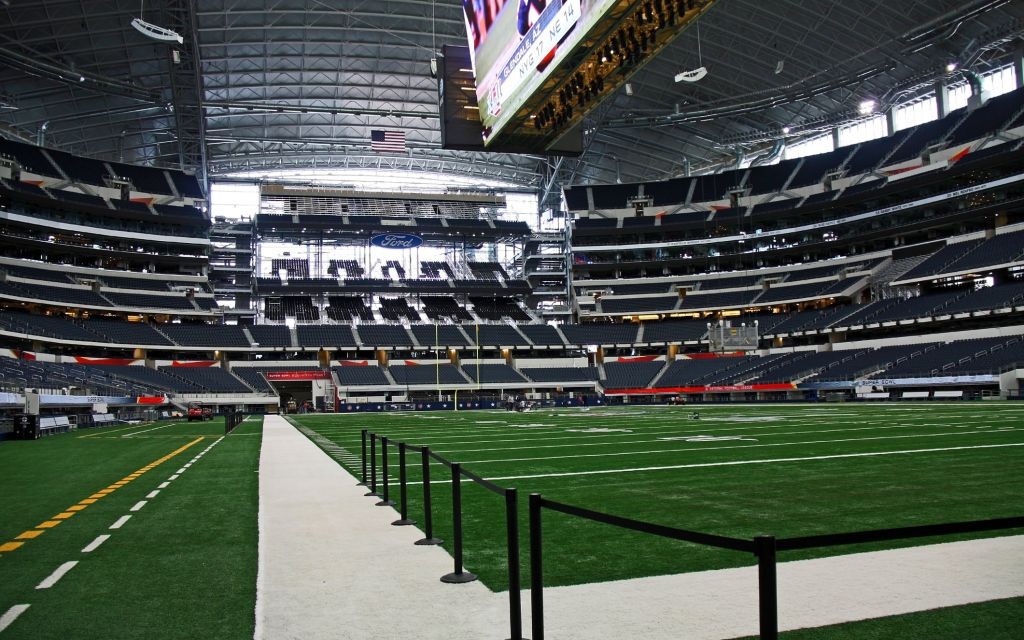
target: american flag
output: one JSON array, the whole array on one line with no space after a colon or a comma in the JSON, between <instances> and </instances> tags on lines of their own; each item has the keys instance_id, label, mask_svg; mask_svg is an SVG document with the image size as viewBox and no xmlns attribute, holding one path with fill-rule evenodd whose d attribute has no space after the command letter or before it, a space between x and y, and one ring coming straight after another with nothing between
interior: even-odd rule
<instances>
[{"instance_id":1,"label":"american flag","mask_svg":"<svg viewBox=\"0 0 1024 640\"><path fill-rule=\"evenodd\" d=\"M395 131L371 130L371 149L375 152L381 153L388 152L396 152L401 153L406 151L405 132Z\"/></svg>"}]
</instances>

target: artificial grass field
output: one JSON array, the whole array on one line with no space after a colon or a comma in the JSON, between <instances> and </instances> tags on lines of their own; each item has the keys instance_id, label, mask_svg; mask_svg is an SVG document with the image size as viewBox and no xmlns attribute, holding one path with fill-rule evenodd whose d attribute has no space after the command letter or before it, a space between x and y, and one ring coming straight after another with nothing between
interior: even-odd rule
<instances>
[{"instance_id":1,"label":"artificial grass field","mask_svg":"<svg viewBox=\"0 0 1024 640\"><path fill-rule=\"evenodd\" d=\"M497 412L411 413L295 416L294 420L359 456L361 428L409 444L430 446L433 451L498 484L519 489L524 581L528 572L526 501L528 493L604 512L697 531L746 538L765 533L785 537L1013 516L1024 514L1024 405L1002 403L699 406L700 421L689 419L694 406L557 409L518 413ZM544 511L545 585L558 586L755 564L754 556L659 538ZM504 503L499 497L463 479L465 566L494 590L506 589ZM435 534L450 548L450 471L438 463L432 464ZM949 537L782 553L780 561L953 540ZM422 521L420 459L412 453L408 461L410 517ZM391 499L398 500L396 449L390 448Z\"/></svg>"},{"instance_id":2,"label":"artificial grass field","mask_svg":"<svg viewBox=\"0 0 1024 640\"><path fill-rule=\"evenodd\" d=\"M14 550L0 552L0 616L14 605L30 605L0 636L0 638L77 639L145 638L150 639L220 638L251 638L253 633L257 554L258 466L262 419L249 418L182 473L176 472L224 434L223 419L200 423L166 422L83 430L26 442L0 442L0 515L0 545L14 541L25 532L44 531ZM190 447L104 496L97 493L194 441ZM48 590L35 588L59 566L72 560L79 563ZM38 528L61 513L74 513L51 528ZM111 536L92 552L82 552L100 535ZM109 528L124 515L132 516L118 529ZM146 504L133 513L132 508L145 499Z\"/></svg>"}]
</instances>

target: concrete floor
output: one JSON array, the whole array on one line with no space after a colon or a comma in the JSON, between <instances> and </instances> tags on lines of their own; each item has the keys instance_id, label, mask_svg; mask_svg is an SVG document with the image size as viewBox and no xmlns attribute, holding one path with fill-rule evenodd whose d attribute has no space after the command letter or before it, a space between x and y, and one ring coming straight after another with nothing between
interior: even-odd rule
<instances>
[{"instance_id":1,"label":"concrete floor","mask_svg":"<svg viewBox=\"0 0 1024 640\"><path fill-rule=\"evenodd\" d=\"M266 417L261 455L259 572L255 636L256 640L319 639L386 640L404 638L457 640L509 638L507 594L493 593L479 582L457 585L442 584L438 578L452 569L452 557L441 548L412 545L423 534L414 527L393 527L396 511L375 505L355 479L280 416ZM809 627L1024 595L1024 535L782 563L778 567L780 629ZM643 637L650 640L724 639L757 634L756 568L751 567L545 589L545 634L551 640ZM529 592L523 592L524 635L530 637Z\"/></svg>"}]
</instances>

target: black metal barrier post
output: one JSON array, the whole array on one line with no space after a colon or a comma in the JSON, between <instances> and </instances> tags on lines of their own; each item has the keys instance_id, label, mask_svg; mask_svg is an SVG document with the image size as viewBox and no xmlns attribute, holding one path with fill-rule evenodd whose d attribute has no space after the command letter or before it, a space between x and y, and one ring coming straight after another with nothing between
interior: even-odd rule
<instances>
[{"instance_id":1,"label":"black metal barrier post","mask_svg":"<svg viewBox=\"0 0 1024 640\"><path fill-rule=\"evenodd\" d=\"M367 430L363 429L361 432L361 476L360 481L356 486L367 486Z\"/></svg>"},{"instance_id":2,"label":"black metal barrier post","mask_svg":"<svg viewBox=\"0 0 1024 640\"><path fill-rule=\"evenodd\" d=\"M370 491L364 495L366 496L373 497L378 497L377 490L377 478L376 455L376 434L370 432L370 460L371 478Z\"/></svg>"},{"instance_id":3,"label":"black metal barrier post","mask_svg":"<svg viewBox=\"0 0 1024 640\"><path fill-rule=\"evenodd\" d=\"M442 543L442 540L434 537L433 530L431 496L430 469L430 452L428 447L421 448L421 460L423 483L424 525L424 531L425 537L415 542L416 545L438 545Z\"/></svg>"},{"instance_id":4,"label":"black metal barrier post","mask_svg":"<svg viewBox=\"0 0 1024 640\"><path fill-rule=\"evenodd\" d=\"M537 640L544 640L543 603L543 573L542 550L542 520L541 515L542 499L540 494L532 493L529 497L530 559L531 572L530 580L532 639Z\"/></svg>"},{"instance_id":5,"label":"black metal barrier post","mask_svg":"<svg viewBox=\"0 0 1024 640\"><path fill-rule=\"evenodd\" d=\"M399 457L400 507L400 519L391 523L395 526L404 526L416 524L415 520L408 519L407 473L406 470L406 445L403 441L398 443Z\"/></svg>"},{"instance_id":6,"label":"black metal barrier post","mask_svg":"<svg viewBox=\"0 0 1024 640\"><path fill-rule=\"evenodd\" d=\"M517 490L513 488L506 488L505 493L507 532L509 600L510 612L510 640L524 640L522 634L521 589L520 556L518 521L518 507Z\"/></svg>"},{"instance_id":7,"label":"black metal barrier post","mask_svg":"<svg viewBox=\"0 0 1024 640\"><path fill-rule=\"evenodd\" d=\"M777 600L776 551L776 537L767 535L754 537L755 553L758 559L759 627L761 640L778 640Z\"/></svg>"},{"instance_id":8,"label":"black metal barrier post","mask_svg":"<svg viewBox=\"0 0 1024 640\"><path fill-rule=\"evenodd\" d=\"M389 498L389 485L388 462L388 439L385 437L381 437L382 481L383 488L382 499L375 506L392 506L396 503Z\"/></svg>"},{"instance_id":9,"label":"black metal barrier post","mask_svg":"<svg viewBox=\"0 0 1024 640\"><path fill-rule=\"evenodd\" d=\"M474 574L463 571L462 511L461 506L461 466L458 462L451 465L452 474L453 528L454 552L454 571L441 577L441 581L447 583L465 583L478 579Z\"/></svg>"}]
</instances>

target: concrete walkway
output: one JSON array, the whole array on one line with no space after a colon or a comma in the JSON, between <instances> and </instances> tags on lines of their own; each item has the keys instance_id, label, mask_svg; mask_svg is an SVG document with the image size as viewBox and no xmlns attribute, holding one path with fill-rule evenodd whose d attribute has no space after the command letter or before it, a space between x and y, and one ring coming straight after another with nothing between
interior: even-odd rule
<instances>
[{"instance_id":1,"label":"concrete walkway","mask_svg":"<svg viewBox=\"0 0 1024 640\"><path fill-rule=\"evenodd\" d=\"M451 557L441 548L413 546L422 535L418 528L390 526L398 516L391 508L375 507L355 479L281 417L266 417L260 465L260 568L256 617L256 640L319 639L385 640L410 638L455 640L508 638L507 594L492 593L479 583L443 585L438 578L452 569ZM1024 595L1024 535L779 564L779 617L782 630L809 627ZM643 637L653 640L732 638L757 634L756 569L752 567L545 589L546 637L552 640ZM523 592L524 633L529 636L529 593Z\"/></svg>"}]
</instances>

